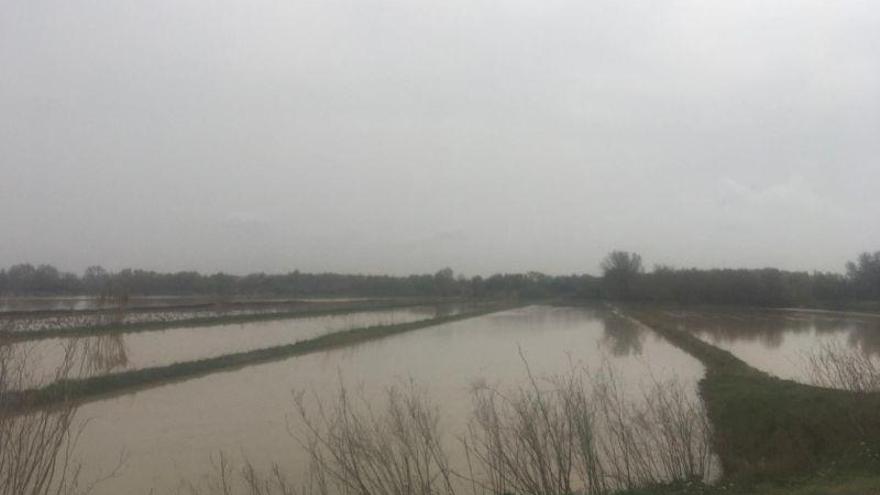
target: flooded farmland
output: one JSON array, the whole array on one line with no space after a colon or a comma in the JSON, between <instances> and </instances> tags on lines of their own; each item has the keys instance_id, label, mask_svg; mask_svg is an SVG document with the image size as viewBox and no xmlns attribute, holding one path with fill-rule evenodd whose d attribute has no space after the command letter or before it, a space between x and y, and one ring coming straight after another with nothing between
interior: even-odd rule
<instances>
[{"instance_id":1,"label":"flooded farmland","mask_svg":"<svg viewBox=\"0 0 880 495\"><path fill-rule=\"evenodd\" d=\"M66 360L73 362L68 377L77 378L140 368L159 366L292 343L331 333L355 328L405 323L427 319L442 314L453 314L459 310L460 306L420 306L388 310L366 311L311 317L218 325L207 327L184 327L144 333L122 333L94 336L47 339L33 342L22 342L10 344L15 354L28 356L23 387L30 388L47 384Z\"/></svg>"},{"instance_id":2,"label":"flooded farmland","mask_svg":"<svg viewBox=\"0 0 880 495\"><path fill-rule=\"evenodd\" d=\"M708 343L729 351L753 367L785 379L790 379L805 383L813 382L810 358L828 349L835 349L847 353L849 357L862 356L876 363L880 363L880 317L873 315L793 310L700 309L696 310L663 310L657 312L659 317L671 323L680 329L689 331Z\"/></svg>"},{"instance_id":3,"label":"flooded farmland","mask_svg":"<svg viewBox=\"0 0 880 495\"><path fill-rule=\"evenodd\" d=\"M10 312L80 311L126 308L151 308L155 309L170 308L178 306L213 305L218 303L217 297L203 296L170 296L136 296L124 299L124 303L118 300L89 296L53 297L0 297L0 314ZM296 301L301 302L349 302L360 301L370 299L363 297L303 297L294 299L286 298L234 298L221 298L218 300L226 303L264 303L268 302L281 303Z\"/></svg>"},{"instance_id":4,"label":"flooded farmland","mask_svg":"<svg viewBox=\"0 0 880 495\"><path fill-rule=\"evenodd\" d=\"M390 308L432 302L400 299L361 299L353 298L331 299L274 299L213 301L190 298L168 298L159 300L167 304L159 304L149 299L146 305L140 299L122 306L107 305L81 309L45 309L0 311L0 334L24 334L28 332L49 332L60 333L67 331L106 327L130 327L156 325L168 326L228 318L252 319L293 316L301 313L344 311L367 308L383 305ZM65 299L47 299L38 299L39 303L63 304ZM28 304L28 299L8 299L8 304L18 305ZM92 303L99 304L93 299L86 299Z\"/></svg>"},{"instance_id":5,"label":"flooded farmland","mask_svg":"<svg viewBox=\"0 0 880 495\"><path fill-rule=\"evenodd\" d=\"M75 311L93 310L120 307L120 301L91 296L73 296L69 297L0 297L0 312ZM127 305L142 307L165 307L186 304L200 304L212 302L213 298L196 296L151 296L149 297L131 297L126 300Z\"/></svg>"},{"instance_id":6,"label":"flooded farmland","mask_svg":"<svg viewBox=\"0 0 880 495\"><path fill-rule=\"evenodd\" d=\"M97 487L97 494L165 492L174 490L182 480L191 480L211 471L211 456L223 450L239 459L244 455L260 466L276 461L293 477L302 476L307 457L289 431L298 431L292 391L309 391L308 396L323 400L332 399L341 382L364 397L381 398L386 387L411 380L423 387L440 408L445 441L454 447L456 437L464 431L472 407L470 389L477 380L501 387L524 383L527 378L521 352L535 377L563 373L578 367L595 370L610 362L628 396L639 397L644 387L657 380L679 377L692 395L696 394L695 382L704 374L701 364L647 330L603 309L533 306L445 324L358 345L215 374L87 404L79 413L90 422L76 452L86 462L91 477L112 468L122 451L126 453L126 466L116 477ZM213 330L203 333L208 340Z\"/></svg>"}]
</instances>

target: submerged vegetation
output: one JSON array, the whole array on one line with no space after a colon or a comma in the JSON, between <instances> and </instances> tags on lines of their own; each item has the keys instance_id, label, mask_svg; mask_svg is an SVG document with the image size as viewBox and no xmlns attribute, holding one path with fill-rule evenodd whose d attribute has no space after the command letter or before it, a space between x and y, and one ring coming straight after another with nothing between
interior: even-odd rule
<instances>
[{"instance_id":1,"label":"submerged vegetation","mask_svg":"<svg viewBox=\"0 0 880 495\"><path fill-rule=\"evenodd\" d=\"M241 323L292 319L336 315L356 312L379 311L429 305L443 306L457 301L448 299L405 299L403 300L378 300L286 307L282 306L271 311L263 311L229 314L221 309L206 316L189 314L185 312L174 318L162 317L161 309L155 310L160 313L160 319L152 320L124 322L118 312L111 320L99 320L100 324L83 324L81 319L74 317L72 324L54 317L40 328L28 329L28 317L0 319L0 323L7 322L10 327L17 320L26 320L16 325L25 329L7 330L0 327L0 339L6 342L26 341L53 338L98 336L105 335L166 330L172 328L207 327Z\"/></svg>"}]
</instances>

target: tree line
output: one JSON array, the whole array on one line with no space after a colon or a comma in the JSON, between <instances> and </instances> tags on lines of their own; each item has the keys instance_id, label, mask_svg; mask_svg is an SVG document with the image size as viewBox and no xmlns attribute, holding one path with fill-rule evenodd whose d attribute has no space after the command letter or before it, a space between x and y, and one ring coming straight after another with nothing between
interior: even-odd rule
<instances>
[{"instance_id":1,"label":"tree line","mask_svg":"<svg viewBox=\"0 0 880 495\"><path fill-rule=\"evenodd\" d=\"M603 297L616 300L674 302L684 304L728 304L776 307L795 306L840 307L864 304L866 308L880 308L880 252L862 254L854 261L846 264L846 273L786 271L774 268L752 269L682 269L659 265L649 272L645 271L640 254L615 250L607 256L601 266L603 274L600 292Z\"/></svg>"},{"instance_id":2,"label":"tree line","mask_svg":"<svg viewBox=\"0 0 880 495\"><path fill-rule=\"evenodd\" d=\"M647 272L639 254L614 250L602 261L600 277L585 274L557 276L534 272L465 277L445 268L435 273L404 276L291 272L283 274L256 273L242 276L222 273L203 274L193 271L166 273L135 269L112 272L98 266L89 267L81 274L63 272L51 265L19 264L0 270L0 295L89 295L114 297L136 295L305 296L441 296L486 297L513 296L528 298L568 297L636 301L674 302L684 304L730 304L760 306L851 306L861 303L880 305L880 252L864 253L846 265L846 273L784 271L774 268L752 269L714 269L676 268L660 265Z\"/></svg>"},{"instance_id":3,"label":"tree line","mask_svg":"<svg viewBox=\"0 0 880 495\"><path fill-rule=\"evenodd\" d=\"M588 275L550 276L535 272L523 274L498 274L487 277L477 276L472 277L456 276L452 269L445 268L434 273L404 276L291 272L283 274L256 273L242 276L220 273L206 275L193 271L169 273L132 269L110 272L98 266L88 267L82 275L60 271L52 265L17 264L6 269L0 269L0 295L10 296L15 295L86 295L114 297L141 295L292 296L439 296L494 297L515 296L533 298L579 294L584 286L598 285L597 279Z\"/></svg>"}]
</instances>

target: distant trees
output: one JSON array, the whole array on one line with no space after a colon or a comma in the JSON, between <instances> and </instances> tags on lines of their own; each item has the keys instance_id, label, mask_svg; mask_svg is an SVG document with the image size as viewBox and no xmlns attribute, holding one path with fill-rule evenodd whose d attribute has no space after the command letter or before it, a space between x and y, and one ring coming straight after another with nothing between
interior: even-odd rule
<instances>
[{"instance_id":1,"label":"distant trees","mask_svg":"<svg viewBox=\"0 0 880 495\"><path fill-rule=\"evenodd\" d=\"M63 292L68 288L75 290L80 282L75 275L61 273L54 266L42 264L36 267L30 264L18 264L12 266L0 275L0 290L15 290L27 293L44 291L53 293Z\"/></svg>"},{"instance_id":2,"label":"distant trees","mask_svg":"<svg viewBox=\"0 0 880 495\"><path fill-rule=\"evenodd\" d=\"M90 293L99 293L107 288L109 280L109 274L103 267L97 266L90 266L85 271L82 280L82 285L84 290Z\"/></svg>"},{"instance_id":3,"label":"distant trees","mask_svg":"<svg viewBox=\"0 0 880 495\"><path fill-rule=\"evenodd\" d=\"M256 273L242 276L219 273L205 275L192 271L169 273L132 269L111 272L99 266L91 266L81 275L62 272L50 265L17 264L0 271L0 295L49 295L82 294L119 298L135 295L273 295L294 297L309 296L348 296L377 297L406 296L515 297L531 298L578 297L585 299L606 299L669 302L688 304L731 304L761 306L797 306L852 307L857 305L880 310L880 252L864 253L846 265L846 274L818 272L792 272L773 268L753 269L703 269L656 266L649 272L645 270L642 257L634 252L612 251L601 261L602 278L586 275L550 275L538 272L495 274L487 277L458 275L449 267L433 273L402 276L291 272L280 274Z\"/></svg>"},{"instance_id":4,"label":"distant trees","mask_svg":"<svg viewBox=\"0 0 880 495\"><path fill-rule=\"evenodd\" d=\"M856 261L847 263L847 275L853 284L856 291L863 297L874 299L880 298L880 250L873 253L866 252L859 255Z\"/></svg>"},{"instance_id":5,"label":"distant trees","mask_svg":"<svg viewBox=\"0 0 880 495\"><path fill-rule=\"evenodd\" d=\"M435 291L440 295L455 295L459 292L459 288L454 276L454 272L451 268L447 267L435 273L433 283L434 283Z\"/></svg>"},{"instance_id":6,"label":"distant trees","mask_svg":"<svg viewBox=\"0 0 880 495\"><path fill-rule=\"evenodd\" d=\"M685 304L731 304L765 306L785 306L812 303L812 279L809 274L801 272L787 272L776 269L713 269L709 270L687 269L677 269L663 267L641 277L636 289L636 298L645 300L672 301Z\"/></svg>"},{"instance_id":7,"label":"distant trees","mask_svg":"<svg viewBox=\"0 0 880 495\"><path fill-rule=\"evenodd\" d=\"M641 257L635 253L614 250L602 261L602 296L610 299L671 302L686 304L729 304L778 307L787 306L812 306L835 307L857 303L871 302L875 305L880 304L880 252L861 254L855 262L847 263L847 275L821 272L791 272L773 268L753 269L678 269L662 265L647 273L643 269Z\"/></svg>"},{"instance_id":8,"label":"distant trees","mask_svg":"<svg viewBox=\"0 0 880 495\"><path fill-rule=\"evenodd\" d=\"M352 295L370 297L405 296L519 297L533 298L583 295L596 296L597 279L587 275L551 276L533 272L526 274L497 274L486 278L479 276L470 278L455 274L451 268L444 268L435 273L403 276L289 272L285 274L257 273L241 276L218 273L204 275L193 271L168 273L132 269L110 272L99 266L89 266L81 276L61 272L52 266L21 264L0 271L0 295L47 295L86 294L104 297L123 298L134 295L187 295L192 294L230 296L234 295L333 296L347 296Z\"/></svg>"}]
</instances>

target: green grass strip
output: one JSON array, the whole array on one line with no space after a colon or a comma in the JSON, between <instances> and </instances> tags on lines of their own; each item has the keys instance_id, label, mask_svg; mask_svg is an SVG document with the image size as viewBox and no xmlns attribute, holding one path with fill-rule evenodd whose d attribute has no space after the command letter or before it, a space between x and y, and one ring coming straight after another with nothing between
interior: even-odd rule
<instances>
[{"instance_id":1,"label":"green grass strip","mask_svg":"<svg viewBox=\"0 0 880 495\"><path fill-rule=\"evenodd\" d=\"M688 332L676 328L655 311L629 307L626 312L704 364L707 373L699 383L699 391L713 426L714 449L721 461L726 480L756 482L779 479L827 470L880 470L880 393L860 393L819 387L782 379L753 368L730 353L705 342Z\"/></svg>"},{"instance_id":2,"label":"green grass strip","mask_svg":"<svg viewBox=\"0 0 880 495\"><path fill-rule=\"evenodd\" d=\"M106 396L192 378L208 374L292 357L361 343L424 328L472 318L514 307L512 304L485 308L476 311L400 324L372 326L337 332L291 344L259 349L199 360L175 363L170 365L140 369L80 379L62 380L43 387L9 394L6 406L9 410L26 411L68 402L80 403Z\"/></svg>"}]
</instances>

